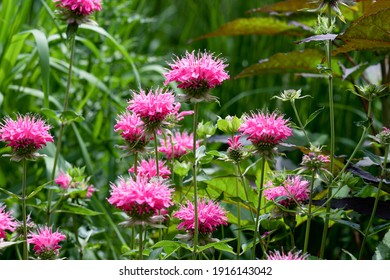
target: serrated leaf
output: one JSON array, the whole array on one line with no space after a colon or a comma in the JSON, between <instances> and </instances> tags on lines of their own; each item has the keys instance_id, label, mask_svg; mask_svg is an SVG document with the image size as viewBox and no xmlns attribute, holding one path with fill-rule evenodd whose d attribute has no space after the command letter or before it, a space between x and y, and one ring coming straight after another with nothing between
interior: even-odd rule
<instances>
[{"instance_id":1,"label":"serrated leaf","mask_svg":"<svg viewBox=\"0 0 390 280\"><path fill-rule=\"evenodd\" d=\"M208 33L195 39L196 40L209 38L213 37L224 36L253 35L275 35L279 34L290 35L301 35L303 32L303 30L295 26L288 23L288 22L271 17L254 17L250 18L240 18L222 25L219 29L213 32Z\"/></svg>"},{"instance_id":2,"label":"serrated leaf","mask_svg":"<svg viewBox=\"0 0 390 280\"><path fill-rule=\"evenodd\" d=\"M340 35L336 38L343 41L344 45L336 49L332 54L335 55L352 51L367 50L373 50L390 49L390 36L389 32L390 28L390 7L379 11L359 18L350 25L343 34Z\"/></svg>"},{"instance_id":3,"label":"serrated leaf","mask_svg":"<svg viewBox=\"0 0 390 280\"><path fill-rule=\"evenodd\" d=\"M103 213L97 212L79 205L73 204L65 204L60 210L56 210L56 212L65 213L70 213L79 215L90 216L94 216L102 214Z\"/></svg>"}]
</instances>

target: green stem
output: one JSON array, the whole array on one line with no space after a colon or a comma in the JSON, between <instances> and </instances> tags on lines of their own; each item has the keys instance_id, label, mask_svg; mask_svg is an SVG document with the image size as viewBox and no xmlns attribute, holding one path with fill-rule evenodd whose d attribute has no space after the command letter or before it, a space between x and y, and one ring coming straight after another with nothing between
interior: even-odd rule
<instances>
[{"instance_id":1,"label":"green stem","mask_svg":"<svg viewBox=\"0 0 390 280\"><path fill-rule=\"evenodd\" d=\"M143 235L143 230L142 225L139 225L139 230L138 234L139 238L139 260L143 260L143 238L142 233Z\"/></svg>"},{"instance_id":2,"label":"green stem","mask_svg":"<svg viewBox=\"0 0 390 280\"><path fill-rule=\"evenodd\" d=\"M134 172L135 178L137 177L138 167L138 152L134 152L134 164L133 162Z\"/></svg>"},{"instance_id":3,"label":"green stem","mask_svg":"<svg viewBox=\"0 0 390 280\"><path fill-rule=\"evenodd\" d=\"M256 248L258 231L259 223L259 219L261 207L261 203L263 190L264 186L265 168L266 159L263 157L262 161L261 172L260 185L258 199L258 203L257 207L255 224L253 240L252 254L252 258L256 260ZM260 243L263 253L265 253L261 239L261 235L260 237Z\"/></svg>"},{"instance_id":4,"label":"green stem","mask_svg":"<svg viewBox=\"0 0 390 280\"><path fill-rule=\"evenodd\" d=\"M194 226L193 255L194 259L196 259L197 253L198 240L199 232L198 209L198 199L197 178L197 170L196 153L197 141L198 109L198 102L195 102L194 107L193 131L193 152L194 160L192 168L193 170L193 176L194 198Z\"/></svg>"},{"instance_id":5,"label":"green stem","mask_svg":"<svg viewBox=\"0 0 390 280\"><path fill-rule=\"evenodd\" d=\"M327 40L327 49L326 53L327 57L328 68L330 72L328 76L328 86L329 98L330 120L330 173L333 174L334 172L334 166L335 144L335 137L334 108L333 85L333 73L331 57L332 51L332 40ZM325 250L326 243L329 224L330 208L330 200L332 196L332 189L331 187L332 183L330 183L328 187L328 202L326 206L326 213L323 231L320 252L320 258L323 258ZM331 5L328 4L328 25L331 26L332 22L331 10Z\"/></svg>"},{"instance_id":6,"label":"green stem","mask_svg":"<svg viewBox=\"0 0 390 280\"><path fill-rule=\"evenodd\" d=\"M22 209L23 229L23 236L24 240L23 245L23 260L28 260L28 252L27 233L27 222L26 203L26 194L27 188L26 184L27 174L27 169L26 165L27 165L26 159L23 159L22 163L23 167L22 184Z\"/></svg>"},{"instance_id":7,"label":"green stem","mask_svg":"<svg viewBox=\"0 0 390 280\"><path fill-rule=\"evenodd\" d=\"M159 169L159 164L158 149L157 136L157 132L158 131L154 130L154 144L155 156L156 170L156 174L158 178L160 176Z\"/></svg>"},{"instance_id":8,"label":"green stem","mask_svg":"<svg viewBox=\"0 0 390 280\"><path fill-rule=\"evenodd\" d=\"M68 110L68 106L70 90L71 85L72 73L72 69L74 60L75 46L75 35L70 38L70 56L68 74L63 109L64 112ZM57 141L57 145L54 160L51 181L55 182L54 181L56 173L59 156L61 151L63 132L64 134L65 122L61 120L59 135ZM46 221L48 225L50 224L51 208L52 195L53 195L51 188L48 192L48 203L46 216Z\"/></svg>"},{"instance_id":9,"label":"green stem","mask_svg":"<svg viewBox=\"0 0 390 280\"><path fill-rule=\"evenodd\" d=\"M386 167L388 159L389 151L389 145L387 145L386 144L383 164L381 172L381 176L374 204L372 212L367 226L365 232L363 240L361 246L359 255L359 259L362 259L365 246L370 228L371 228L376 212L382 187L385 174L386 174Z\"/></svg>"},{"instance_id":10,"label":"green stem","mask_svg":"<svg viewBox=\"0 0 390 280\"><path fill-rule=\"evenodd\" d=\"M306 253L307 251L309 239L310 229L312 217L312 213L311 209L312 205L312 201L314 185L315 176L315 172L313 171L311 179L310 189L309 198L308 210L307 217L306 229L305 233L304 246L303 252Z\"/></svg>"},{"instance_id":11,"label":"green stem","mask_svg":"<svg viewBox=\"0 0 390 280\"><path fill-rule=\"evenodd\" d=\"M249 201L249 196L248 194L246 181L242 172L241 169L240 163L238 161L237 166L239 175L242 182L243 186L245 192L246 200ZM253 215L252 211L249 211L250 214L253 222L255 221L255 219Z\"/></svg>"},{"instance_id":12,"label":"green stem","mask_svg":"<svg viewBox=\"0 0 390 280\"><path fill-rule=\"evenodd\" d=\"M311 146L311 142L305 129L303 125L297 110L295 104L294 100L291 100L291 104L293 109L299 125L304 134L307 141L310 146Z\"/></svg>"},{"instance_id":13,"label":"green stem","mask_svg":"<svg viewBox=\"0 0 390 280\"><path fill-rule=\"evenodd\" d=\"M240 258L241 244L241 208L239 200L237 203L237 220L238 218L237 227L238 227L237 232L237 260L241 259ZM238 176L237 172L238 173L240 172L236 171L236 193L237 199L239 196L239 185ZM236 164L235 166L236 170L238 167Z\"/></svg>"}]
</instances>

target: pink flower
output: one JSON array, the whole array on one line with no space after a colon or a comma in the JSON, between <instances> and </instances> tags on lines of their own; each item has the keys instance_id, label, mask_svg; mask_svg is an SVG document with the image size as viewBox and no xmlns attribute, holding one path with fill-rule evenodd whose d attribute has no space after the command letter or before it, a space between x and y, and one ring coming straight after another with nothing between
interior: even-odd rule
<instances>
[{"instance_id":1,"label":"pink flower","mask_svg":"<svg viewBox=\"0 0 390 280\"><path fill-rule=\"evenodd\" d=\"M126 181L122 176L117 185L111 183L111 195L108 199L109 203L126 212L131 217L136 220L144 221L154 215L159 211L172 205L171 194L172 196L173 189L171 189L161 181L155 180L147 181L147 179L142 177L137 177L135 180L131 178Z\"/></svg>"},{"instance_id":2,"label":"pink flower","mask_svg":"<svg viewBox=\"0 0 390 280\"><path fill-rule=\"evenodd\" d=\"M270 114L258 113L250 116L246 116L244 120L239 129L242 133L249 135L247 139L251 141L254 146L260 151L269 150L290 136L292 136L292 129L286 125L287 121L281 116L274 113Z\"/></svg>"},{"instance_id":3,"label":"pink flower","mask_svg":"<svg viewBox=\"0 0 390 280\"><path fill-rule=\"evenodd\" d=\"M227 150L227 154L228 158L236 162L240 162L243 158L245 154L243 145L239 142L239 140L241 136L239 135L235 135L237 136L233 136L233 138L229 138L227 144L228 142L229 147Z\"/></svg>"},{"instance_id":4,"label":"pink flower","mask_svg":"<svg viewBox=\"0 0 390 280\"><path fill-rule=\"evenodd\" d=\"M330 157L325 155L320 154L317 152L309 152L309 153L303 156L301 164L304 168L305 169L313 170L324 169L326 166L330 161Z\"/></svg>"},{"instance_id":5,"label":"pink flower","mask_svg":"<svg viewBox=\"0 0 390 280\"><path fill-rule=\"evenodd\" d=\"M214 58L212 54L206 52L202 53L198 52L196 55L194 51L190 53L187 51L184 57L180 58L176 57L176 60L169 64L171 70L164 74L166 78L164 85L167 85L171 82L177 82L179 88L185 89L186 93L190 95L191 98L202 99L209 89L221 84L224 80L229 79L229 75L225 71L226 65L222 59Z\"/></svg>"},{"instance_id":6,"label":"pink flower","mask_svg":"<svg viewBox=\"0 0 390 280\"><path fill-rule=\"evenodd\" d=\"M93 194L96 190L93 185L91 185L87 188L87 192L86 196L87 198L91 198Z\"/></svg>"},{"instance_id":7,"label":"pink flower","mask_svg":"<svg viewBox=\"0 0 390 280\"><path fill-rule=\"evenodd\" d=\"M152 178L157 176L156 162L154 158L151 158L147 160L143 159L137 168L137 176L148 178L146 179L149 180ZM171 173L169 169L165 166L165 163L161 160L159 160L159 176L160 176L164 179L170 178L169 177ZM128 173L134 173L134 167L131 167L128 171L130 172Z\"/></svg>"},{"instance_id":8,"label":"pink flower","mask_svg":"<svg viewBox=\"0 0 390 280\"><path fill-rule=\"evenodd\" d=\"M55 180L55 182L56 184L61 186L61 188L65 189L69 188L69 185L72 179L72 178L69 174L62 171L60 171L59 174Z\"/></svg>"},{"instance_id":9,"label":"pink flower","mask_svg":"<svg viewBox=\"0 0 390 280\"><path fill-rule=\"evenodd\" d=\"M99 0L52 0L55 2L61 2L57 4L57 6L64 9L67 9L72 12L79 16L88 16L96 11L100 11L102 7L101 6L101 1Z\"/></svg>"},{"instance_id":10,"label":"pink flower","mask_svg":"<svg viewBox=\"0 0 390 280\"><path fill-rule=\"evenodd\" d=\"M295 201L299 203L305 201L309 198L309 190L308 188L310 184L307 180L303 180L301 176L288 177L284 182L283 182L281 186L272 187L272 182L268 183L269 188L264 190L264 196L268 199L276 202L284 206L288 206L295 202Z\"/></svg>"},{"instance_id":11,"label":"pink flower","mask_svg":"<svg viewBox=\"0 0 390 280\"><path fill-rule=\"evenodd\" d=\"M287 253L287 255L282 249L282 252L275 250L274 252L270 252L266 254L267 256L267 260L305 260L309 257L308 256L307 254L302 254L302 252L301 251L293 252L292 250Z\"/></svg>"},{"instance_id":12,"label":"pink flower","mask_svg":"<svg viewBox=\"0 0 390 280\"><path fill-rule=\"evenodd\" d=\"M144 124L139 116L134 113L126 112L119 116L117 122L114 126L114 131L116 132L120 131L121 136L126 142L126 147L122 147L130 151L142 151L149 141L146 136L145 131Z\"/></svg>"},{"instance_id":13,"label":"pink flower","mask_svg":"<svg viewBox=\"0 0 390 280\"><path fill-rule=\"evenodd\" d=\"M147 94L142 90L138 93L133 93L133 99L129 101L129 105L127 109L132 111L138 115L142 120L145 124L147 131L154 131L159 128L161 124L165 119L168 116L173 113L177 110L174 96L173 92L167 90L165 93L162 89L158 89L154 91L150 90Z\"/></svg>"},{"instance_id":14,"label":"pink flower","mask_svg":"<svg viewBox=\"0 0 390 280\"><path fill-rule=\"evenodd\" d=\"M38 229L38 233L30 233L28 236L28 244L34 244L33 249L36 255L42 259L53 259L57 257L59 253L58 249L62 248L57 244L66 239L65 235L57 231L52 233L52 228L46 226L43 228Z\"/></svg>"},{"instance_id":15,"label":"pink flower","mask_svg":"<svg viewBox=\"0 0 390 280\"><path fill-rule=\"evenodd\" d=\"M13 232L16 228L17 224L14 220L10 213L5 211L5 206L1 206L3 207L0 207L0 239L4 238L5 240L6 236L6 230Z\"/></svg>"},{"instance_id":16,"label":"pink flower","mask_svg":"<svg viewBox=\"0 0 390 280\"><path fill-rule=\"evenodd\" d=\"M158 151L163 153L166 155L167 159L172 159L172 155L175 158L179 158L182 156L186 154L193 149L193 133L189 134L185 131L181 132L183 133L177 132L175 132L173 138L172 136L172 144L170 138L168 136L166 140L160 138L160 145L161 145L158 149ZM197 141L197 149L199 146L199 141ZM173 148L172 145L173 142Z\"/></svg>"},{"instance_id":17,"label":"pink flower","mask_svg":"<svg viewBox=\"0 0 390 280\"><path fill-rule=\"evenodd\" d=\"M46 124L43 120L27 114L26 116L18 115L17 120L14 120L9 117L6 117L0 127L0 141L8 142L7 146L13 147L13 160L20 160L25 158L30 159L34 159L37 155L35 154L36 150L43 148L48 142L53 142L53 137L49 133L50 126Z\"/></svg>"},{"instance_id":18,"label":"pink flower","mask_svg":"<svg viewBox=\"0 0 390 280\"><path fill-rule=\"evenodd\" d=\"M225 211L221 208L219 204L214 202L210 200L199 200L197 205L198 209L198 225L199 233L203 234L207 234L211 233L219 226L223 225L227 225L227 217ZM195 227L195 215L194 206L191 201L187 201L187 205L186 207L182 205L180 209L172 216L178 218L183 221L178 225L178 229L184 229L187 231L193 232Z\"/></svg>"}]
</instances>

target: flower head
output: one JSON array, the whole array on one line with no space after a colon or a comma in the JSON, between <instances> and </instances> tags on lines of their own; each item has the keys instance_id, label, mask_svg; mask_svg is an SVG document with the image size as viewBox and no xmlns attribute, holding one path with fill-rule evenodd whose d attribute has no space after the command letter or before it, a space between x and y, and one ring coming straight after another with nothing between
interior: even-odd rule
<instances>
[{"instance_id":1,"label":"flower head","mask_svg":"<svg viewBox=\"0 0 390 280\"><path fill-rule=\"evenodd\" d=\"M135 221L145 222L159 211L172 205L171 197L173 190L168 187L165 183L159 180L152 180L148 181L145 177L137 177L135 180L131 178L127 180L121 177L117 185L111 183L111 195L108 199L109 203L124 211Z\"/></svg>"},{"instance_id":2,"label":"flower head","mask_svg":"<svg viewBox=\"0 0 390 280\"><path fill-rule=\"evenodd\" d=\"M30 233L28 236L28 244L34 244L33 249L36 255L41 259L55 259L59 254L59 249L62 247L57 244L66 239L66 236L58 231L52 232L52 227L47 227L39 228L37 233Z\"/></svg>"},{"instance_id":3,"label":"flower head","mask_svg":"<svg viewBox=\"0 0 390 280\"><path fill-rule=\"evenodd\" d=\"M66 189L70 187L71 186L69 186L72 179L70 175L61 170L59 173L59 174L55 180L55 183L60 186L62 187L60 188Z\"/></svg>"},{"instance_id":4,"label":"flower head","mask_svg":"<svg viewBox=\"0 0 390 280\"><path fill-rule=\"evenodd\" d=\"M7 146L9 146L13 149L12 159L18 161L22 159L34 159L40 155L34 153L39 149L43 148L48 142L53 142L53 137L49 133L50 126L45 123L45 121L32 115L26 114L28 115L19 115L15 121L9 117L6 117L0 127L0 141L8 142Z\"/></svg>"},{"instance_id":5,"label":"flower head","mask_svg":"<svg viewBox=\"0 0 390 280\"><path fill-rule=\"evenodd\" d=\"M146 179L149 180L152 178L157 176L156 161L154 158L151 158L147 160L142 160L137 168L137 176L148 178ZM161 160L159 160L159 176L160 176L164 179L170 178L169 177L171 173L170 170L166 167L164 162ZM128 171L130 172L128 173L134 173L134 167L131 167Z\"/></svg>"},{"instance_id":6,"label":"flower head","mask_svg":"<svg viewBox=\"0 0 390 280\"><path fill-rule=\"evenodd\" d=\"M301 164L305 170L306 169L315 171L317 170L324 169L330 161L330 157L326 155L320 154L319 152L313 151L308 153L303 156Z\"/></svg>"},{"instance_id":7,"label":"flower head","mask_svg":"<svg viewBox=\"0 0 390 280\"><path fill-rule=\"evenodd\" d=\"M68 172L60 171L56 179L55 178L55 183L60 186L63 190L67 191L68 195L72 198L90 198L95 191L94 186L89 184L89 178L85 174L85 167L81 168L73 167L68 170Z\"/></svg>"},{"instance_id":8,"label":"flower head","mask_svg":"<svg viewBox=\"0 0 390 280\"><path fill-rule=\"evenodd\" d=\"M147 93L141 89L139 93L134 92L133 99L129 101L129 105L127 109L132 111L138 115L144 123L147 131L152 132L159 128L166 118L168 116L173 113L177 110L174 96L173 92L167 90L163 92L163 89L158 89L154 91L152 89Z\"/></svg>"},{"instance_id":9,"label":"flower head","mask_svg":"<svg viewBox=\"0 0 390 280\"><path fill-rule=\"evenodd\" d=\"M214 203L213 201L209 200L199 200L197 205L198 209L198 219L199 233L205 235L210 234L218 227L222 225L227 225L227 217L225 212L218 203ZM183 229L193 234L195 227L195 215L194 206L191 201L187 201L187 206L183 206L172 216L180 219L181 222L178 226L178 230Z\"/></svg>"},{"instance_id":10,"label":"flower head","mask_svg":"<svg viewBox=\"0 0 390 280\"><path fill-rule=\"evenodd\" d=\"M167 159L175 158L179 158L184 155L186 154L193 149L193 134L188 134L188 132L184 131L181 133L179 132L175 132L172 138L172 142L169 138L165 140L164 139L160 139L160 145L161 145L158 149L158 151L163 153L166 155ZM199 147L199 142L197 142L197 147Z\"/></svg>"},{"instance_id":11,"label":"flower head","mask_svg":"<svg viewBox=\"0 0 390 280\"><path fill-rule=\"evenodd\" d=\"M240 162L243 158L245 155L244 147L243 146L239 141L239 140L241 136L239 135L235 135L237 136L233 136L233 138L229 138L227 144L228 142L229 147L227 150L227 157L235 162Z\"/></svg>"},{"instance_id":12,"label":"flower head","mask_svg":"<svg viewBox=\"0 0 390 280\"><path fill-rule=\"evenodd\" d=\"M269 114L270 113L263 114L265 113L255 113L250 116L244 117L244 121L241 125L239 129L242 133L249 135L247 139L250 140L255 147L259 152L263 152L272 150L275 146L292 135L292 129L287 126L287 120L283 119L283 116L279 115L275 113Z\"/></svg>"},{"instance_id":13,"label":"flower head","mask_svg":"<svg viewBox=\"0 0 390 280\"><path fill-rule=\"evenodd\" d=\"M376 139L377 138L379 143L383 145L390 145L390 129L385 127L384 127L381 132L376 135Z\"/></svg>"},{"instance_id":14,"label":"flower head","mask_svg":"<svg viewBox=\"0 0 390 280\"><path fill-rule=\"evenodd\" d=\"M305 201L309 198L309 188L310 183L302 178L301 176L295 176L291 177L288 177L280 186L272 187L272 181L267 184L269 188L264 190L264 195L266 199L274 201L286 207L290 206L295 202L299 203Z\"/></svg>"},{"instance_id":15,"label":"flower head","mask_svg":"<svg viewBox=\"0 0 390 280\"><path fill-rule=\"evenodd\" d=\"M303 254L301 251L293 252L292 250L287 253L286 253L282 250L281 252L276 250L267 253L267 260L305 260L309 257L308 256L307 254Z\"/></svg>"},{"instance_id":16,"label":"flower head","mask_svg":"<svg viewBox=\"0 0 390 280\"><path fill-rule=\"evenodd\" d=\"M129 152L138 152L143 151L145 147L149 141L145 132L144 124L141 119L136 113L126 112L119 116L115 125L114 126L114 131L116 132L120 131L120 134L125 141L127 146L120 146Z\"/></svg>"},{"instance_id":17,"label":"flower head","mask_svg":"<svg viewBox=\"0 0 390 280\"><path fill-rule=\"evenodd\" d=\"M75 23L79 24L84 23L89 21L89 16L96 11L100 11L102 8L100 0L54 0L52 1L58 3L57 6L59 8L59 12L63 19L70 23Z\"/></svg>"},{"instance_id":18,"label":"flower head","mask_svg":"<svg viewBox=\"0 0 390 280\"><path fill-rule=\"evenodd\" d=\"M227 66L222 59L213 57L213 54L206 52L203 53L199 52L196 55L194 51L190 53L187 51L184 57L178 58L169 64L171 70L164 74L166 78L164 85L174 82L178 82L178 87L183 89L188 96L188 99L205 100L209 99L208 93L210 89L221 84L224 80L229 79L229 75L224 71Z\"/></svg>"},{"instance_id":19,"label":"flower head","mask_svg":"<svg viewBox=\"0 0 390 280\"><path fill-rule=\"evenodd\" d=\"M17 224L14 220L10 213L5 211L5 206L1 206L0 209L0 239L6 238L6 231L8 231L13 232L16 228Z\"/></svg>"}]
</instances>

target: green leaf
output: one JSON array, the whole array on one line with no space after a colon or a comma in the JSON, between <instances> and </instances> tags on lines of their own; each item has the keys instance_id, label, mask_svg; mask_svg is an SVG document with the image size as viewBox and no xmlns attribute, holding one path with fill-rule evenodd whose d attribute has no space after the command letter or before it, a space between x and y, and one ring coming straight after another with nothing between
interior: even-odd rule
<instances>
[{"instance_id":1,"label":"green leaf","mask_svg":"<svg viewBox=\"0 0 390 280\"><path fill-rule=\"evenodd\" d=\"M292 25L285 21L281 20L271 17L253 17L251 18L240 18L233 21L227 23L222 26L217 30L213 32L208 33L202 36L195 39L196 40L203 39L220 36L226 36L249 35L274 35L278 34L291 35L301 35L303 32L303 30Z\"/></svg>"},{"instance_id":2,"label":"green leaf","mask_svg":"<svg viewBox=\"0 0 390 280\"><path fill-rule=\"evenodd\" d=\"M388 231L385 235L383 239L378 245L373 256L373 259L376 260L389 260L390 258L390 231Z\"/></svg>"},{"instance_id":3,"label":"green leaf","mask_svg":"<svg viewBox=\"0 0 390 280\"><path fill-rule=\"evenodd\" d=\"M59 121L60 121L59 114L59 113L51 109L47 108L42 108L41 111L48 119L53 119Z\"/></svg>"},{"instance_id":4,"label":"green leaf","mask_svg":"<svg viewBox=\"0 0 390 280\"><path fill-rule=\"evenodd\" d=\"M305 122L304 127L305 127L319 115L319 113L321 113L323 111L324 107L323 107L319 109L314 112L309 116Z\"/></svg>"},{"instance_id":5,"label":"green leaf","mask_svg":"<svg viewBox=\"0 0 390 280\"><path fill-rule=\"evenodd\" d=\"M258 12L271 13L278 12L287 13L300 11L306 9L314 9L318 7L318 4L313 1L291 0L285 0L287 1L282 1L251 10L251 12Z\"/></svg>"},{"instance_id":6,"label":"green leaf","mask_svg":"<svg viewBox=\"0 0 390 280\"><path fill-rule=\"evenodd\" d=\"M27 196L27 199L29 199L33 197L41 191L45 186L49 185L50 182L48 182L38 187L32 192Z\"/></svg>"},{"instance_id":7,"label":"green leaf","mask_svg":"<svg viewBox=\"0 0 390 280\"><path fill-rule=\"evenodd\" d=\"M10 196L11 197L21 200L19 199L23 199L21 197L5 189L1 188L0 187L0 191L1 191Z\"/></svg>"},{"instance_id":8,"label":"green leaf","mask_svg":"<svg viewBox=\"0 0 390 280\"><path fill-rule=\"evenodd\" d=\"M175 160L173 168L175 174L176 174L182 177L186 176L191 168L191 164L187 162L180 162L176 160Z\"/></svg>"},{"instance_id":9,"label":"green leaf","mask_svg":"<svg viewBox=\"0 0 390 280\"><path fill-rule=\"evenodd\" d=\"M10 246L15 245L21 243L23 243L23 240L19 241L10 242L12 241L6 241L0 242L0 250Z\"/></svg>"},{"instance_id":10,"label":"green leaf","mask_svg":"<svg viewBox=\"0 0 390 280\"><path fill-rule=\"evenodd\" d=\"M217 250L226 252L233 253L233 248L226 243L235 240L235 238L229 238L231 239L226 239L216 242L211 242L206 245L198 247L198 252L201 252L207 249L212 248L217 249Z\"/></svg>"},{"instance_id":11,"label":"green leaf","mask_svg":"<svg viewBox=\"0 0 390 280\"><path fill-rule=\"evenodd\" d=\"M70 213L80 215L88 216L92 216L101 215L102 213L94 211L79 205L75 204L64 204L64 205L61 210L57 210L54 212L63 213Z\"/></svg>"},{"instance_id":12,"label":"green leaf","mask_svg":"<svg viewBox=\"0 0 390 280\"><path fill-rule=\"evenodd\" d=\"M343 41L344 45L336 49L332 54L335 55L352 51L369 50L375 50L390 49L390 37L389 33L390 27L390 7L379 11L359 18L348 27L343 34L340 35L336 38Z\"/></svg>"},{"instance_id":13,"label":"green leaf","mask_svg":"<svg viewBox=\"0 0 390 280\"><path fill-rule=\"evenodd\" d=\"M68 110L61 113L60 118L67 123L76 122L80 122L84 120L84 118L79 114L71 110Z\"/></svg>"}]
</instances>

